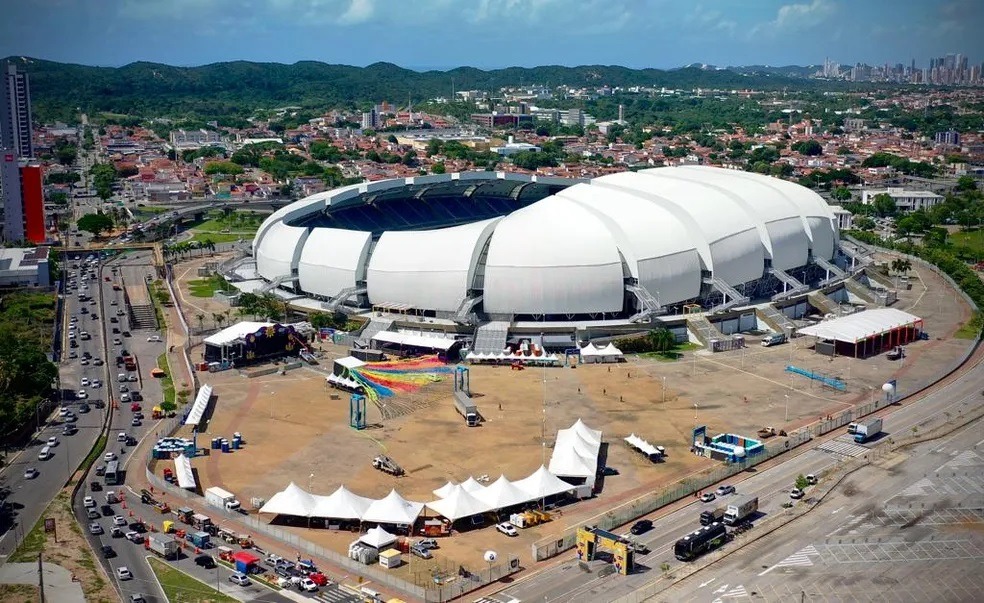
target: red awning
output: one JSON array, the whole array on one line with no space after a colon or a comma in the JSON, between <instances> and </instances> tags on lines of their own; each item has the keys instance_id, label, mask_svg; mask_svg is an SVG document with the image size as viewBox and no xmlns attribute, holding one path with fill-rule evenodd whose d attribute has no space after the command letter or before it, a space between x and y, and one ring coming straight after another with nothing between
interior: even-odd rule
<instances>
[{"instance_id":1,"label":"red awning","mask_svg":"<svg viewBox=\"0 0 984 603\"><path fill-rule=\"evenodd\" d=\"M260 562L260 558L246 551L239 551L233 554L233 559L238 562L242 562L248 564L254 564Z\"/></svg>"}]
</instances>

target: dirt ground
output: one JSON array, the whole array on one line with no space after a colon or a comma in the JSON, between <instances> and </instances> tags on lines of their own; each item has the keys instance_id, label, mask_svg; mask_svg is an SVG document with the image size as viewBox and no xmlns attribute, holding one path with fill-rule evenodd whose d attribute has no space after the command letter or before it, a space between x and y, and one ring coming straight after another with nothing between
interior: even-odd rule
<instances>
[{"instance_id":1,"label":"dirt ground","mask_svg":"<svg viewBox=\"0 0 984 603\"><path fill-rule=\"evenodd\" d=\"M749 349L712 355L702 350L671 363L635 357L622 364L514 371L507 367L471 366L471 387L485 421L479 428L468 428L452 407L450 378L412 394L382 401L387 410L370 407L370 429L355 431L348 427L348 394L325 388L323 371L331 370L331 360L346 350L325 344L323 366L250 379L232 371L207 376L219 399L210 425L199 441L242 431L247 446L230 454L216 454L194 461L203 488L217 484L237 494L248 507L252 497L268 499L291 481L318 494L329 494L342 484L362 496L383 497L394 487L407 499L427 502L436 498L431 492L449 480L459 482L471 476L523 478L548 461L556 432L581 418L589 427L602 430L607 444L607 464L620 472L606 479L597 499L567 506L554 522L522 531L519 538L509 539L488 528L444 538L434 561L413 560L412 573L420 580L431 566L480 568L482 553L493 546L502 555L513 554L527 560L531 542L583 522L618 504L718 462L689 454L691 431L695 425L707 425L709 435L728 432L752 436L763 425L789 430L879 396L882 383L897 377L900 391L950 365L970 343L948 338L969 316L969 308L932 273L917 270L909 274L912 286L893 307L921 316L932 339L911 344L905 363L888 361L883 355L861 360L820 356L812 352L810 337L765 349L751 336ZM667 449L667 462L654 465L627 447L622 439L631 432ZM344 553L355 534L295 528L304 537ZM848 390L840 392L784 370L790 364L844 380ZM383 451L407 469L406 477L394 478L371 468L370 459ZM203 306L214 302L194 298L194 303Z\"/></svg>"}]
</instances>

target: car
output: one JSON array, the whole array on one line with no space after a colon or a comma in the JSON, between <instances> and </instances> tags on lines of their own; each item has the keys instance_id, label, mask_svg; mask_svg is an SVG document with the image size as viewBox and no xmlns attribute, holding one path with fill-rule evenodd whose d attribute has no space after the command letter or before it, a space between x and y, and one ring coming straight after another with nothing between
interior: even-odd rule
<instances>
[{"instance_id":1,"label":"car","mask_svg":"<svg viewBox=\"0 0 984 603\"><path fill-rule=\"evenodd\" d=\"M94 508L96 505L96 503L92 496L86 496L83 500L83 504L84 508Z\"/></svg>"},{"instance_id":2,"label":"car","mask_svg":"<svg viewBox=\"0 0 984 603\"><path fill-rule=\"evenodd\" d=\"M427 538L419 541L415 543L417 546L431 550L439 548L439 545L436 539L432 538Z\"/></svg>"},{"instance_id":3,"label":"car","mask_svg":"<svg viewBox=\"0 0 984 603\"><path fill-rule=\"evenodd\" d=\"M142 410L142 406L138 403L135 402L131 404L130 408L131 412L138 412Z\"/></svg>"},{"instance_id":4,"label":"car","mask_svg":"<svg viewBox=\"0 0 984 603\"><path fill-rule=\"evenodd\" d=\"M113 519L114 525L123 527L127 525L127 521L125 517L121 515L115 515Z\"/></svg>"},{"instance_id":5,"label":"car","mask_svg":"<svg viewBox=\"0 0 984 603\"><path fill-rule=\"evenodd\" d=\"M64 419L65 422L72 423L77 422L78 418L75 414L70 412L70 413L65 416Z\"/></svg>"},{"instance_id":6,"label":"car","mask_svg":"<svg viewBox=\"0 0 984 603\"><path fill-rule=\"evenodd\" d=\"M97 358L92 361L93 366L102 366L104 365L104 361L100 358Z\"/></svg>"},{"instance_id":7,"label":"car","mask_svg":"<svg viewBox=\"0 0 984 603\"><path fill-rule=\"evenodd\" d=\"M710 502L716 499L715 493L711 492L706 492L700 495L700 500L705 503Z\"/></svg>"},{"instance_id":8,"label":"car","mask_svg":"<svg viewBox=\"0 0 984 603\"><path fill-rule=\"evenodd\" d=\"M812 485L816 485L818 482L818 478L813 474L809 474L805 476L808 483L808 484Z\"/></svg>"},{"instance_id":9,"label":"car","mask_svg":"<svg viewBox=\"0 0 984 603\"><path fill-rule=\"evenodd\" d=\"M118 305L118 301L114 299L114 300L111 301L110 305L112 306L116 306Z\"/></svg>"},{"instance_id":10,"label":"car","mask_svg":"<svg viewBox=\"0 0 984 603\"><path fill-rule=\"evenodd\" d=\"M65 436L69 436L73 435L78 432L78 428L73 424L63 424L62 435Z\"/></svg>"},{"instance_id":11,"label":"car","mask_svg":"<svg viewBox=\"0 0 984 603\"><path fill-rule=\"evenodd\" d=\"M133 401L143 401L143 397L141 393L138 391L132 391L131 393L130 391L130 396Z\"/></svg>"},{"instance_id":12,"label":"car","mask_svg":"<svg viewBox=\"0 0 984 603\"><path fill-rule=\"evenodd\" d=\"M119 320L116 316L112 316L111 318L110 316L110 322L113 323L118 323L119 321ZM114 330L114 333L118 332L118 330Z\"/></svg>"},{"instance_id":13,"label":"car","mask_svg":"<svg viewBox=\"0 0 984 603\"><path fill-rule=\"evenodd\" d=\"M91 535L100 535L104 533L103 529L100 524L94 522L89 524L89 531Z\"/></svg>"},{"instance_id":14,"label":"car","mask_svg":"<svg viewBox=\"0 0 984 603\"><path fill-rule=\"evenodd\" d=\"M127 403L131 401L131 400L130 396L126 393L122 393L120 399L121 403Z\"/></svg>"},{"instance_id":15,"label":"car","mask_svg":"<svg viewBox=\"0 0 984 603\"><path fill-rule=\"evenodd\" d=\"M140 419L136 417L134 417L131 421L131 426L135 427L139 427L143 424L142 423Z\"/></svg>"},{"instance_id":16,"label":"car","mask_svg":"<svg viewBox=\"0 0 984 603\"><path fill-rule=\"evenodd\" d=\"M795 499L800 499L804 497L805 492L797 488L793 488L789 494L790 498Z\"/></svg>"},{"instance_id":17,"label":"car","mask_svg":"<svg viewBox=\"0 0 984 603\"><path fill-rule=\"evenodd\" d=\"M160 336L158 335L154 335L147 338L147 342L161 342L162 340Z\"/></svg>"},{"instance_id":18,"label":"car","mask_svg":"<svg viewBox=\"0 0 984 603\"><path fill-rule=\"evenodd\" d=\"M241 573L237 572L229 575L229 581L240 586L247 586L251 584L251 582L247 576Z\"/></svg>"},{"instance_id":19,"label":"car","mask_svg":"<svg viewBox=\"0 0 984 603\"><path fill-rule=\"evenodd\" d=\"M647 519L636 521L630 529L630 533L633 535L639 535L649 531L653 528L653 522Z\"/></svg>"},{"instance_id":20,"label":"car","mask_svg":"<svg viewBox=\"0 0 984 603\"><path fill-rule=\"evenodd\" d=\"M79 405L78 409L79 413L83 413L82 414L90 412L90 408L88 404L84 403L83 403Z\"/></svg>"},{"instance_id":21,"label":"car","mask_svg":"<svg viewBox=\"0 0 984 603\"><path fill-rule=\"evenodd\" d=\"M107 504L103 504L100 509L101 512L104 517L109 517L113 516L115 512L111 505Z\"/></svg>"},{"instance_id":22,"label":"car","mask_svg":"<svg viewBox=\"0 0 984 603\"><path fill-rule=\"evenodd\" d=\"M418 544L414 544L409 549L410 553L424 559L429 559L433 558L433 554L431 553L430 549L422 547Z\"/></svg>"},{"instance_id":23,"label":"car","mask_svg":"<svg viewBox=\"0 0 984 603\"><path fill-rule=\"evenodd\" d=\"M100 482L96 481L92 481L91 483L90 481L90 490L93 492L102 491L102 485Z\"/></svg>"},{"instance_id":24,"label":"car","mask_svg":"<svg viewBox=\"0 0 984 603\"><path fill-rule=\"evenodd\" d=\"M102 545L101 550L103 557L107 559L115 557L117 555L114 549L109 545Z\"/></svg>"},{"instance_id":25,"label":"car","mask_svg":"<svg viewBox=\"0 0 984 603\"><path fill-rule=\"evenodd\" d=\"M108 462L112 461L117 460L117 456L114 452L110 451L110 452L105 453L104 458L103 456L104 461Z\"/></svg>"},{"instance_id":26,"label":"car","mask_svg":"<svg viewBox=\"0 0 984 603\"><path fill-rule=\"evenodd\" d=\"M128 599L128 603L147 603L146 598L142 594L136 593L138 594L131 594Z\"/></svg>"},{"instance_id":27,"label":"car","mask_svg":"<svg viewBox=\"0 0 984 603\"><path fill-rule=\"evenodd\" d=\"M513 525L509 523L504 522L502 523L496 524L495 528L499 532L508 536L513 537L518 536L518 532Z\"/></svg>"},{"instance_id":28,"label":"car","mask_svg":"<svg viewBox=\"0 0 984 603\"><path fill-rule=\"evenodd\" d=\"M140 534L146 533L148 530L146 526L143 522L133 522L129 524L130 530L136 532Z\"/></svg>"},{"instance_id":29,"label":"car","mask_svg":"<svg viewBox=\"0 0 984 603\"><path fill-rule=\"evenodd\" d=\"M118 316L122 316L126 314L125 313L122 309L118 309L116 312L117 317Z\"/></svg>"},{"instance_id":30,"label":"car","mask_svg":"<svg viewBox=\"0 0 984 603\"><path fill-rule=\"evenodd\" d=\"M316 584L317 586L322 587L327 586L329 582L328 578L323 574L319 572L314 572L309 574L308 578Z\"/></svg>"},{"instance_id":31,"label":"car","mask_svg":"<svg viewBox=\"0 0 984 603\"><path fill-rule=\"evenodd\" d=\"M716 496L724 496L730 494L735 493L735 490L734 486L728 485L722 485L717 488L715 492Z\"/></svg>"},{"instance_id":32,"label":"car","mask_svg":"<svg viewBox=\"0 0 984 603\"><path fill-rule=\"evenodd\" d=\"M133 417L142 420L145 418L142 412L138 411L133 413Z\"/></svg>"},{"instance_id":33,"label":"car","mask_svg":"<svg viewBox=\"0 0 984 603\"><path fill-rule=\"evenodd\" d=\"M101 518L100 513L93 509L90 509L87 513L87 518L91 520L95 520Z\"/></svg>"},{"instance_id":34,"label":"car","mask_svg":"<svg viewBox=\"0 0 984 603\"><path fill-rule=\"evenodd\" d=\"M120 330L119 328L114 326L112 329L112 333L115 334L113 335L120 334ZM113 320L112 318L111 320ZM115 317L114 318L115 320Z\"/></svg>"},{"instance_id":35,"label":"car","mask_svg":"<svg viewBox=\"0 0 984 603\"><path fill-rule=\"evenodd\" d=\"M615 468L606 466L599 469L598 474L606 477L619 475L619 471Z\"/></svg>"},{"instance_id":36,"label":"car","mask_svg":"<svg viewBox=\"0 0 984 603\"><path fill-rule=\"evenodd\" d=\"M92 401L93 406L96 408L101 409L105 408L105 403L104 401L100 399L101 400L96 400Z\"/></svg>"},{"instance_id":37,"label":"car","mask_svg":"<svg viewBox=\"0 0 984 603\"><path fill-rule=\"evenodd\" d=\"M79 399L85 399L89 396L88 395L87 391L83 389L79 389L76 393L76 397Z\"/></svg>"},{"instance_id":38,"label":"car","mask_svg":"<svg viewBox=\"0 0 984 603\"><path fill-rule=\"evenodd\" d=\"M58 440L57 436L50 436L47 440L46 446L50 447L54 447L58 445Z\"/></svg>"},{"instance_id":39,"label":"car","mask_svg":"<svg viewBox=\"0 0 984 603\"><path fill-rule=\"evenodd\" d=\"M132 336L131 335L130 331L124 330L122 334L124 338L128 338Z\"/></svg>"},{"instance_id":40,"label":"car","mask_svg":"<svg viewBox=\"0 0 984 603\"><path fill-rule=\"evenodd\" d=\"M30 467L25 470L24 477L25 479L30 480L37 478L39 476L39 472L36 468Z\"/></svg>"},{"instance_id":41,"label":"car","mask_svg":"<svg viewBox=\"0 0 984 603\"><path fill-rule=\"evenodd\" d=\"M105 475L106 467L104 464L101 464L96 466L95 473L98 476L103 476Z\"/></svg>"},{"instance_id":42,"label":"car","mask_svg":"<svg viewBox=\"0 0 984 603\"><path fill-rule=\"evenodd\" d=\"M113 344L116 345L122 345L122 341L121 338L114 338L113 340Z\"/></svg>"},{"instance_id":43,"label":"car","mask_svg":"<svg viewBox=\"0 0 984 603\"><path fill-rule=\"evenodd\" d=\"M124 532L121 527L116 526L112 526L110 533L111 537L116 538L120 538L124 536Z\"/></svg>"},{"instance_id":44,"label":"car","mask_svg":"<svg viewBox=\"0 0 984 603\"><path fill-rule=\"evenodd\" d=\"M118 579L122 581L123 580L129 580L133 578L133 576L129 569L125 566L120 566L122 567L117 568L116 573Z\"/></svg>"},{"instance_id":45,"label":"car","mask_svg":"<svg viewBox=\"0 0 984 603\"><path fill-rule=\"evenodd\" d=\"M93 379L91 382L91 386L95 388L98 388L102 386L102 381L99 379Z\"/></svg>"},{"instance_id":46,"label":"car","mask_svg":"<svg viewBox=\"0 0 984 603\"><path fill-rule=\"evenodd\" d=\"M121 394L129 392L129 388L127 385L123 384L119 386L119 390Z\"/></svg>"},{"instance_id":47,"label":"car","mask_svg":"<svg viewBox=\"0 0 984 603\"><path fill-rule=\"evenodd\" d=\"M134 531L130 531L125 534L126 539L136 544L141 544L145 538L142 535Z\"/></svg>"},{"instance_id":48,"label":"car","mask_svg":"<svg viewBox=\"0 0 984 603\"><path fill-rule=\"evenodd\" d=\"M216 567L216 563L213 557L209 555L200 555L194 558L195 564L206 569L211 569Z\"/></svg>"},{"instance_id":49,"label":"car","mask_svg":"<svg viewBox=\"0 0 984 603\"><path fill-rule=\"evenodd\" d=\"M314 581L309 578L303 578L300 583L300 588L307 592L314 592L318 590L318 585Z\"/></svg>"},{"instance_id":50,"label":"car","mask_svg":"<svg viewBox=\"0 0 984 603\"><path fill-rule=\"evenodd\" d=\"M128 381L131 382L136 382L138 381L138 377L135 373L128 375Z\"/></svg>"},{"instance_id":51,"label":"car","mask_svg":"<svg viewBox=\"0 0 984 603\"><path fill-rule=\"evenodd\" d=\"M84 386L88 386L90 385L90 381L88 378L84 377L80 380L80 385L84 387Z\"/></svg>"},{"instance_id":52,"label":"car","mask_svg":"<svg viewBox=\"0 0 984 603\"><path fill-rule=\"evenodd\" d=\"M71 350L69 354L69 359L74 359L78 358L78 355L76 351L75 350Z\"/></svg>"}]
</instances>

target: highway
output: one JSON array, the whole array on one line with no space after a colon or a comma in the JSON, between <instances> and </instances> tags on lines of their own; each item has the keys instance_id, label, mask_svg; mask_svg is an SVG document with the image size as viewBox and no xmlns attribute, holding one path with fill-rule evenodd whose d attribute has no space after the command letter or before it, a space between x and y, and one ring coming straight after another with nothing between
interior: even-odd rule
<instances>
[{"instance_id":1,"label":"highway","mask_svg":"<svg viewBox=\"0 0 984 603\"><path fill-rule=\"evenodd\" d=\"M495 598L504 601L611 601L628 594L657 579L663 563L669 564L669 572L683 563L674 558L671 547L676 540L699 527L698 516L703 509L714 508L727 502L726 496L707 504L696 501L657 520L653 530L637 538L651 547L650 554L635 557L639 570L631 576L602 575L603 562L593 562L590 573L582 570L576 562L572 551L560 556L559 560L502 590ZM805 445L812 449L793 455L771 468L745 473L732 483L740 494L758 495L762 519L779 511L782 503L789 501L789 492L799 474L819 474L866 452L866 447L857 445L846 437L842 428L831 438L825 436ZM892 414L878 413L886 417L883 430L888 436L902 437L911 435L912 429L926 420L965 412L982 404L981 385L984 381L984 365L978 363L961 377L934 391L918 402L885 409ZM627 526L616 532L628 533Z\"/></svg>"}]
</instances>

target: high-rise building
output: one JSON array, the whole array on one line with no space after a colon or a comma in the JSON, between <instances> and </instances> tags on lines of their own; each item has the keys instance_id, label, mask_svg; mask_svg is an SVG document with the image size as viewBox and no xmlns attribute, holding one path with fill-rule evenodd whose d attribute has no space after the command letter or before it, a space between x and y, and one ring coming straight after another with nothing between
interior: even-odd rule
<instances>
[{"instance_id":1,"label":"high-rise building","mask_svg":"<svg viewBox=\"0 0 984 603\"><path fill-rule=\"evenodd\" d=\"M17 155L12 148L0 148L0 200L2 200L3 218L3 240L9 242L20 241L24 239L24 216L21 193L19 163Z\"/></svg>"},{"instance_id":2,"label":"high-rise building","mask_svg":"<svg viewBox=\"0 0 984 603\"><path fill-rule=\"evenodd\" d=\"M18 71L15 65L8 63L6 73L3 73L3 97L0 101L0 147L14 149L19 157L25 159L34 157L34 150L32 138L32 121L31 104L28 74Z\"/></svg>"},{"instance_id":3,"label":"high-rise building","mask_svg":"<svg viewBox=\"0 0 984 603\"><path fill-rule=\"evenodd\" d=\"M362 129L374 129L377 127L379 120L379 114L375 106L369 111L362 113L361 124Z\"/></svg>"}]
</instances>

